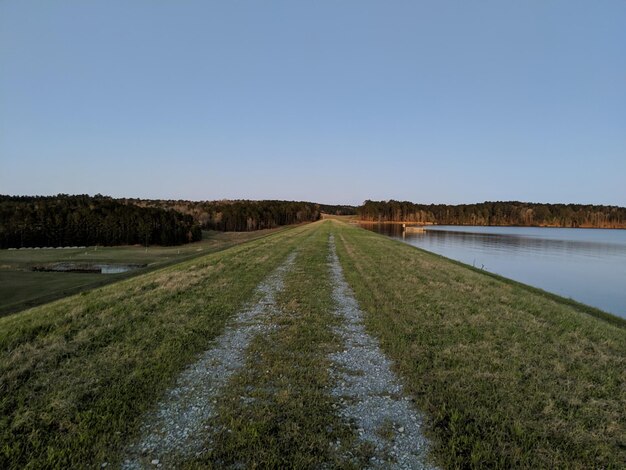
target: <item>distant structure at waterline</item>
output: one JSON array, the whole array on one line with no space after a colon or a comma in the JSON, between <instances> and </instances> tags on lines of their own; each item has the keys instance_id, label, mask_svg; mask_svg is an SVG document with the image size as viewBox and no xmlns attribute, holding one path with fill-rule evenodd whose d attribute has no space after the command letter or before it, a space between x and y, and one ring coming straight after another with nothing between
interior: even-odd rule
<instances>
[{"instance_id":1,"label":"distant structure at waterline","mask_svg":"<svg viewBox=\"0 0 626 470\"><path fill-rule=\"evenodd\" d=\"M423 233L426 231L424 226L407 226L404 222L402 225L403 232L410 233Z\"/></svg>"}]
</instances>

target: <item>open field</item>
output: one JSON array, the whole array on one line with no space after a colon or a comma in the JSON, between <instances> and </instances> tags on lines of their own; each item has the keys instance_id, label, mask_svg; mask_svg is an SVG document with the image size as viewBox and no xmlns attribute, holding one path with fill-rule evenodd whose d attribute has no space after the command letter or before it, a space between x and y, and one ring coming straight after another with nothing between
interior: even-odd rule
<instances>
[{"instance_id":1,"label":"open field","mask_svg":"<svg viewBox=\"0 0 626 470\"><path fill-rule=\"evenodd\" d=\"M162 442L147 449L175 448L177 453L140 453L140 459L189 468L224 467L318 467L357 468L387 457L363 438L372 430L348 418L347 410L361 398L335 392L345 387L334 358L349 354L337 292L337 273L332 274L330 234L344 275L364 316L365 332L387 357L404 389L388 399L408 403L423 414L430 461L441 467L618 468L626 459L626 328L623 321L607 322L579 304L481 272L333 219L289 229L54 302L0 318L0 468L120 466L144 439L154 413L171 408L176 396L201 402L181 425L195 431L190 435L163 428ZM200 372L210 384L212 363L201 363L203 356L238 352L224 359L230 366L225 382L199 395L184 384ZM377 424L375 431L381 442L400 442L410 428L389 422ZM204 452L184 453L190 441L201 444Z\"/></svg>"},{"instance_id":2,"label":"open field","mask_svg":"<svg viewBox=\"0 0 626 470\"><path fill-rule=\"evenodd\" d=\"M65 249L40 249L0 250L0 316L54 300L73 294L148 272L154 269L229 247L270 233L274 230L263 230L256 232L226 232L204 231L202 241L179 246L166 247L158 246L143 247L139 246L94 247ZM35 272L31 268L36 265L41 265L57 262L92 263L145 264L147 267L125 273L113 274Z\"/></svg>"}]
</instances>

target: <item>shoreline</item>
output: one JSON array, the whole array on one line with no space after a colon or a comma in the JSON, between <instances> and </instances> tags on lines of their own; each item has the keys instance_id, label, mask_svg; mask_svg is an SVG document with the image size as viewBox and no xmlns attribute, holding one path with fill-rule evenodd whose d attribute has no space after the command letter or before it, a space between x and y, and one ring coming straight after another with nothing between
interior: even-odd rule
<instances>
[{"instance_id":1,"label":"shoreline","mask_svg":"<svg viewBox=\"0 0 626 470\"><path fill-rule=\"evenodd\" d=\"M381 225L385 224L392 225L407 224L405 225L429 227L434 226L469 227L504 227L527 228L551 228L574 229L588 229L611 230L626 230L626 227L605 227L583 226L575 227L555 225L498 225L476 224L440 224L429 222L401 221L372 221L355 219L350 223L369 225Z\"/></svg>"}]
</instances>

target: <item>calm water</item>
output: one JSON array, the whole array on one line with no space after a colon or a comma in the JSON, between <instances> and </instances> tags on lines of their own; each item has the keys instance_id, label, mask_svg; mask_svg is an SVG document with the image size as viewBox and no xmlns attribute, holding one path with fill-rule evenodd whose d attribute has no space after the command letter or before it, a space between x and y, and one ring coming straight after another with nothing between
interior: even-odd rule
<instances>
[{"instance_id":1,"label":"calm water","mask_svg":"<svg viewBox=\"0 0 626 470\"><path fill-rule=\"evenodd\" d=\"M132 265L120 265L103 264L97 265L101 270L101 274L115 274L124 273L132 270L137 269L138 266Z\"/></svg>"},{"instance_id":2,"label":"calm water","mask_svg":"<svg viewBox=\"0 0 626 470\"><path fill-rule=\"evenodd\" d=\"M368 224L363 227L404 241L418 247L560 295L574 299L626 318L626 230L517 227L431 226L423 233L407 233L403 236L401 226L392 224Z\"/></svg>"}]
</instances>

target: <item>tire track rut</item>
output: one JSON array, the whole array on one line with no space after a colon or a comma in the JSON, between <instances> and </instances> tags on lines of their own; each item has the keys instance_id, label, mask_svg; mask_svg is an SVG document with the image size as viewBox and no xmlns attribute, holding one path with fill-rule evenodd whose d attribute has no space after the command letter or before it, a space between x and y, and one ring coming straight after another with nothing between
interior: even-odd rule
<instances>
[{"instance_id":1,"label":"tire track rut","mask_svg":"<svg viewBox=\"0 0 626 470\"><path fill-rule=\"evenodd\" d=\"M213 346L199 357L197 361L189 366L179 375L175 387L167 391L162 401L158 404L157 409L147 416L141 428L139 440L129 447L121 467L128 470L166 466L172 466L178 460L190 456L199 455L203 452L207 437L211 432L208 421L216 415L216 406L217 400L228 381L245 364L245 352L253 338L272 329L273 325L268 319L276 310L276 295L283 290L285 277L294 265L297 253L293 251L283 263L256 288L257 293L261 295L261 299L238 314L227 326L222 334L213 341Z\"/></svg>"},{"instance_id":2,"label":"tire track rut","mask_svg":"<svg viewBox=\"0 0 626 470\"><path fill-rule=\"evenodd\" d=\"M366 332L363 321L363 314L344 276L336 251L334 236L329 236L329 261L333 286L333 297L337 306L336 314L343 319L342 325L335 330L344 343L343 351L329 355L332 362L331 372L336 384L332 391L333 395L339 398L342 404L339 411L342 416L356 425L360 440L372 446L375 454L370 460L371 468L418 469L433 469L426 461L428 443L421 430L422 419L408 397L404 396L402 386L391 369L391 362L383 353L377 340Z\"/></svg>"}]
</instances>

